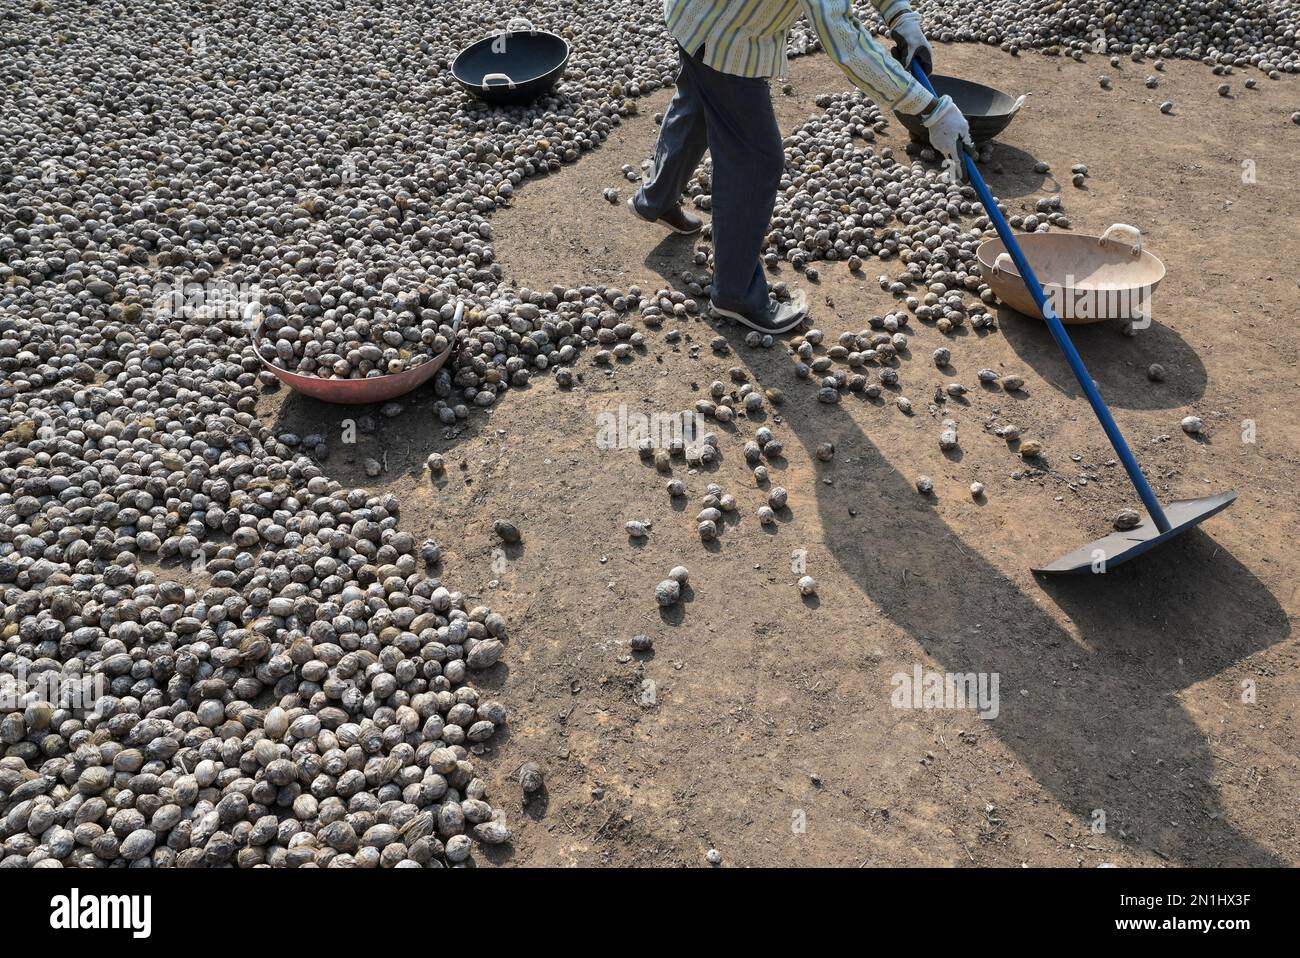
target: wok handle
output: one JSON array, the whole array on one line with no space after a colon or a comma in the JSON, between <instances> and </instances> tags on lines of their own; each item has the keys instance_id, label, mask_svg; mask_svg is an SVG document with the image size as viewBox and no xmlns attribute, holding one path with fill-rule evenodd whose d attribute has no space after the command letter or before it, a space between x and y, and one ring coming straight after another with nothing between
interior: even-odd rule
<instances>
[{"instance_id":1,"label":"wok handle","mask_svg":"<svg viewBox=\"0 0 1300 958\"><path fill-rule=\"evenodd\" d=\"M1137 228L1127 224L1115 223L1106 229L1099 238L1099 245L1104 247L1109 243L1124 244L1128 246L1133 256L1138 257L1142 251L1141 232Z\"/></svg>"},{"instance_id":2,"label":"wok handle","mask_svg":"<svg viewBox=\"0 0 1300 958\"><path fill-rule=\"evenodd\" d=\"M536 31L534 26L529 19L521 16L517 16L509 19L506 24L505 33L518 32L514 29L516 24L522 24L525 30L530 33L535 33Z\"/></svg>"},{"instance_id":3,"label":"wok handle","mask_svg":"<svg viewBox=\"0 0 1300 958\"><path fill-rule=\"evenodd\" d=\"M491 82L502 81L507 85L509 89L516 89L516 84L507 74L499 72L486 74L482 79L481 84L485 89L490 86Z\"/></svg>"},{"instance_id":4,"label":"wok handle","mask_svg":"<svg viewBox=\"0 0 1300 958\"><path fill-rule=\"evenodd\" d=\"M1009 112L1009 116L1014 117L1024 104L1027 98L1027 94L1022 94L1015 102Z\"/></svg>"},{"instance_id":5,"label":"wok handle","mask_svg":"<svg viewBox=\"0 0 1300 958\"><path fill-rule=\"evenodd\" d=\"M1038 307L1053 338L1064 355L1100 423L1157 528L1163 533L1170 531L1171 525L1161 505L1093 380L1054 309L973 159L968 152L962 157L967 176L1018 271L1022 281ZM910 69L917 81L933 96L935 92L922 64L915 58Z\"/></svg>"}]
</instances>

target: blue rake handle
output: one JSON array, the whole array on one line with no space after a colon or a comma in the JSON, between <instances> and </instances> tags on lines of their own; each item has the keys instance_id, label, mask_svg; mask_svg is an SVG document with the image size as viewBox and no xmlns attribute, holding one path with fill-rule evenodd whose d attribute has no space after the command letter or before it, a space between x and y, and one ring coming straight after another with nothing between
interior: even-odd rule
<instances>
[{"instance_id":1,"label":"blue rake handle","mask_svg":"<svg viewBox=\"0 0 1300 958\"><path fill-rule=\"evenodd\" d=\"M1171 526L1155 493L1148 482L1059 318L1050 304L1043 289L969 152L963 152L963 162L967 176L1017 268L1026 288L1037 304L1055 341L1063 353L1131 481L1160 532L1168 532ZM937 95L920 61L913 60L910 69L918 81L932 94Z\"/></svg>"}]
</instances>

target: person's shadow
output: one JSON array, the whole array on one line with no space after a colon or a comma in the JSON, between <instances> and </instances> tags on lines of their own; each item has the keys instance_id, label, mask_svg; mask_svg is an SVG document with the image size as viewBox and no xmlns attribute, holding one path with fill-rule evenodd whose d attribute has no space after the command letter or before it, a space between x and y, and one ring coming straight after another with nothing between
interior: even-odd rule
<instances>
[{"instance_id":1,"label":"person's shadow","mask_svg":"<svg viewBox=\"0 0 1300 958\"><path fill-rule=\"evenodd\" d=\"M1264 584L1200 529L1108 574L1037 580L1081 631L1079 642L942 520L937 511L867 438L843 406L818 403L810 386L793 387L780 413L813 459L816 448L828 439L836 445L835 484L815 483L826 549L872 601L949 673L999 673L1001 713L987 725L1022 761L1035 780L1088 825L1102 809L1109 832L1184 864L1258 866L1287 864L1229 823L1211 785L1216 766L1205 736L1177 700L1177 692L1287 638L1289 619ZM786 384L784 350L752 350L743 346L744 330L730 324L719 329L749 366L756 383ZM864 401L846 393L845 404Z\"/></svg>"}]
</instances>

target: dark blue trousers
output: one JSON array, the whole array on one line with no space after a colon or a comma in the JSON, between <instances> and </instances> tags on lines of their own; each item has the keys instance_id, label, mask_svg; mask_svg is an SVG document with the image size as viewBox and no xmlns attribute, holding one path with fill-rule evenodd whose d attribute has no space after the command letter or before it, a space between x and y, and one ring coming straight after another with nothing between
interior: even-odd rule
<instances>
[{"instance_id":1,"label":"dark blue trousers","mask_svg":"<svg viewBox=\"0 0 1300 958\"><path fill-rule=\"evenodd\" d=\"M653 220L675 207L707 148L712 158L712 235L714 250L713 302L721 308L747 313L765 312L768 301L768 286L759 257L769 226L784 162L781 138L766 79L735 76L711 69L698 59L703 47L693 57L678 45L681 65L675 92L660 129L651 177L632 200L639 214Z\"/></svg>"}]
</instances>

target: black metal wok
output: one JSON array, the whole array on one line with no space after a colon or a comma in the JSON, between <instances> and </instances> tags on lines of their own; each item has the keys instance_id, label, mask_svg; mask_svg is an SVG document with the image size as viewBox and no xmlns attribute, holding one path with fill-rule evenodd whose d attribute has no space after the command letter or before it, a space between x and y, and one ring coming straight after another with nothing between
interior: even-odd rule
<instances>
[{"instance_id":1,"label":"black metal wok","mask_svg":"<svg viewBox=\"0 0 1300 958\"><path fill-rule=\"evenodd\" d=\"M973 140L979 145L988 142L1007 128L1024 102L1025 96L1016 99L997 89L958 78L931 74L930 79L937 94L950 96L967 120ZM899 113L896 116L916 141L929 144L928 132L919 116Z\"/></svg>"},{"instance_id":2,"label":"black metal wok","mask_svg":"<svg viewBox=\"0 0 1300 958\"><path fill-rule=\"evenodd\" d=\"M570 54L569 43L559 36L535 29L527 19L520 17L509 20L505 29L475 42L458 53L452 64L453 76L467 92L487 102L505 104L515 104L529 101L550 90L562 75Z\"/></svg>"}]
</instances>

